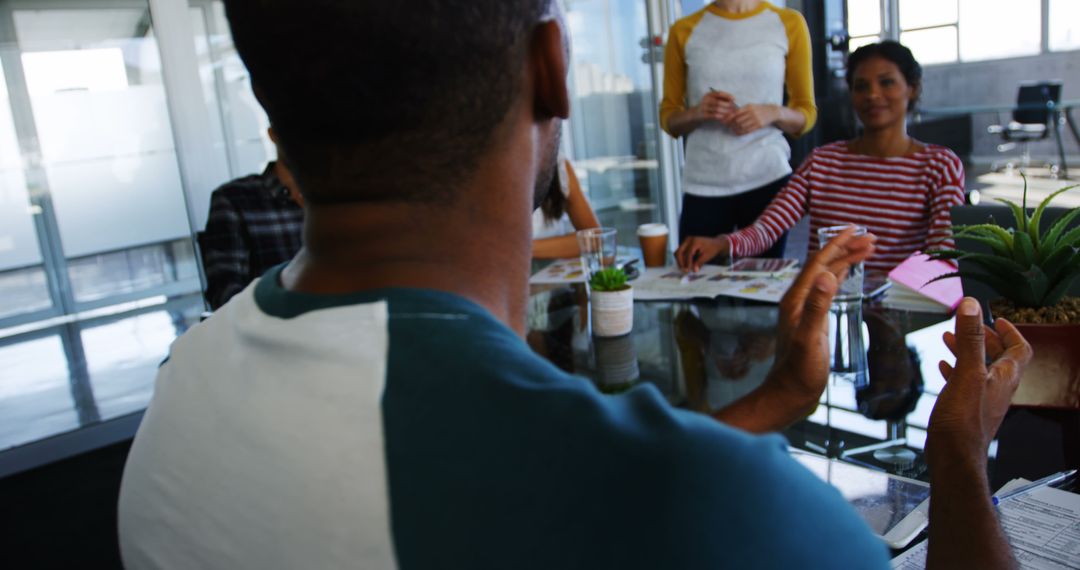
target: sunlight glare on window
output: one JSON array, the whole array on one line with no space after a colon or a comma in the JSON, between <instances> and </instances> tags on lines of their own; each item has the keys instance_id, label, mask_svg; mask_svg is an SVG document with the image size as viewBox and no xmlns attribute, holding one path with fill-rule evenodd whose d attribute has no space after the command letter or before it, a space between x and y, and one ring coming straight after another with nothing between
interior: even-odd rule
<instances>
[{"instance_id":1,"label":"sunlight glare on window","mask_svg":"<svg viewBox=\"0 0 1080 570\"><path fill-rule=\"evenodd\" d=\"M1080 1L1074 0L1050 0L1049 9L1049 48L1053 51L1059 51L1080 49Z\"/></svg>"},{"instance_id":2,"label":"sunlight glare on window","mask_svg":"<svg viewBox=\"0 0 1080 570\"><path fill-rule=\"evenodd\" d=\"M957 0L901 0L899 5L900 25L902 30L909 30L957 23L958 13Z\"/></svg>"},{"instance_id":3,"label":"sunlight glare on window","mask_svg":"<svg viewBox=\"0 0 1080 570\"><path fill-rule=\"evenodd\" d=\"M60 91L79 90L95 91L104 90L124 90L129 86L123 52L120 48L30 52L22 54L27 86L31 96L50 95Z\"/></svg>"},{"instance_id":4,"label":"sunlight glare on window","mask_svg":"<svg viewBox=\"0 0 1080 570\"><path fill-rule=\"evenodd\" d=\"M1039 54L1041 41L1041 0L960 0L960 57L963 62Z\"/></svg>"},{"instance_id":5,"label":"sunlight glare on window","mask_svg":"<svg viewBox=\"0 0 1080 570\"><path fill-rule=\"evenodd\" d=\"M848 32L850 36L876 35L881 33L881 13L879 0L847 0Z\"/></svg>"},{"instance_id":6,"label":"sunlight glare on window","mask_svg":"<svg viewBox=\"0 0 1080 570\"><path fill-rule=\"evenodd\" d=\"M949 63L957 61L957 31L954 25L902 33L899 40L912 51L916 59L923 65L943 63Z\"/></svg>"}]
</instances>

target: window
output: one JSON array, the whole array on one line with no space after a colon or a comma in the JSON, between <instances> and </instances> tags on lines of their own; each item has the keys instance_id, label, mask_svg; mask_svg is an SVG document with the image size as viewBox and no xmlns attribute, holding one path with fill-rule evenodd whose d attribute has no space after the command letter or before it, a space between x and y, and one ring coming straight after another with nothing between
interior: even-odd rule
<instances>
[{"instance_id":1,"label":"window","mask_svg":"<svg viewBox=\"0 0 1080 570\"><path fill-rule=\"evenodd\" d=\"M1037 55L1043 51L1043 15L1048 13L1047 50L1056 51L1080 49L1080 1L1070 0L847 0L847 18L851 50L881 38L895 38L912 50L917 60L924 64L967 62Z\"/></svg>"},{"instance_id":2,"label":"window","mask_svg":"<svg viewBox=\"0 0 1080 570\"><path fill-rule=\"evenodd\" d=\"M899 41L911 49L916 59L923 64L950 63L959 60L958 39L959 13L957 0L902 0L899 5L900 31Z\"/></svg>"},{"instance_id":3,"label":"window","mask_svg":"<svg viewBox=\"0 0 1080 570\"><path fill-rule=\"evenodd\" d=\"M145 0L117 2L52 1L0 2L0 41L6 48L0 51L0 450L116 418L147 405L155 372L172 340L198 320L203 306L184 187L163 74L163 60Z\"/></svg>"},{"instance_id":4,"label":"window","mask_svg":"<svg viewBox=\"0 0 1080 570\"><path fill-rule=\"evenodd\" d=\"M191 0L189 12L192 22L195 46L206 107L212 114L210 122L215 151L223 153L228 159L230 175L234 178L263 171L268 161L276 159L276 150L267 133L270 122L253 94L248 73L235 49L221 0Z\"/></svg>"},{"instance_id":5,"label":"window","mask_svg":"<svg viewBox=\"0 0 1080 570\"><path fill-rule=\"evenodd\" d=\"M1080 49L1080 3L1076 0L1049 0L1049 50L1056 51L1073 50Z\"/></svg>"},{"instance_id":6,"label":"window","mask_svg":"<svg viewBox=\"0 0 1080 570\"><path fill-rule=\"evenodd\" d=\"M958 19L958 9L957 0L905 0L901 3L900 20L901 30L912 30L942 26L956 26Z\"/></svg>"},{"instance_id":7,"label":"window","mask_svg":"<svg viewBox=\"0 0 1080 570\"><path fill-rule=\"evenodd\" d=\"M1040 54L1042 0L960 0L960 18L959 51L961 61L973 61Z\"/></svg>"},{"instance_id":8,"label":"window","mask_svg":"<svg viewBox=\"0 0 1080 570\"><path fill-rule=\"evenodd\" d=\"M958 57L957 34L957 27L953 25L903 32L900 37L900 41L911 50L917 61L923 64L951 63L957 61Z\"/></svg>"},{"instance_id":9,"label":"window","mask_svg":"<svg viewBox=\"0 0 1080 570\"><path fill-rule=\"evenodd\" d=\"M850 38L848 48L852 51L864 45L877 42L881 39L883 24L880 0L847 0L848 30Z\"/></svg>"}]
</instances>

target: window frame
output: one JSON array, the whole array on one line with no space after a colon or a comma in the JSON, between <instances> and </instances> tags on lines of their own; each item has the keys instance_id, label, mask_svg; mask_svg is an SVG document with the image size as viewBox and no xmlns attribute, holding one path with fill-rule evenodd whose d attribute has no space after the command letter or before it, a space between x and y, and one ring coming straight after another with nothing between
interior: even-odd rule
<instances>
[{"instance_id":1,"label":"window frame","mask_svg":"<svg viewBox=\"0 0 1080 570\"><path fill-rule=\"evenodd\" d=\"M1050 14L1051 0L1040 0L1041 16L1039 52L1030 54L1020 54L1001 57L971 60L966 60L961 56L960 47L960 34L963 24L960 14L954 23L943 24L906 29L900 28L900 3L904 0L879 0L882 18L879 35L875 36L880 40L887 39L899 41L902 33L909 32L952 27L956 29L957 44L956 49L957 56L955 60L946 62L928 63L927 66L950 65L1003 60L1016 58L1033 57L1051 54L1080 51L1080 48L1056 49L1050 49ZM862 35L857 37L849 37L849 42L876 37L873 35ZM845 2L845 20L847 19Z\"/></svg>"}]
</instances>

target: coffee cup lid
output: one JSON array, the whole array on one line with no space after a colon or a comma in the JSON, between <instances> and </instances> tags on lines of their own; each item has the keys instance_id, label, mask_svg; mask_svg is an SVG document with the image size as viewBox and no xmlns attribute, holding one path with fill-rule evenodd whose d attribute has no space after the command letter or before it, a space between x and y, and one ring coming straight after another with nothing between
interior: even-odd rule
<instances>
[{"instance_id":1,"label":"coffee cup lid","mask_svg":"<svg viewBox=\"0 0 1080 570\"><path fill-rule=\"evenodd\" d=\"M662 223L647 223L639 226L637 231L638 235L646 237L664 235L668 234L668 229L666 225Z\"/></svg>"}]
</instances>

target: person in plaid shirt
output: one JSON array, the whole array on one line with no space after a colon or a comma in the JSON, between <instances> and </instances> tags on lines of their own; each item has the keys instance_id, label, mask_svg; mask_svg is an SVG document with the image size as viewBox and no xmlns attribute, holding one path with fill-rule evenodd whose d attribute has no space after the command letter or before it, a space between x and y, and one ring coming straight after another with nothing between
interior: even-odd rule
<instances>
[{"instance_id":1,"label":"person in plaid shirt","mask_svg":"<svg viewBox=\"0 0 1080 570\"><path fill-rule=\"evenodd\" d=\"M291 175L280 159L269 163L263 173L250 175L226 183L212 193L210 210L206 228L199 240L203 264L207 279L205 297L212 310L216 310L268 269L291 259L299 251L302 241L303 217L302 198ZM271 128L271 138L277 140Z\"/></svg>"}]
</instances>

